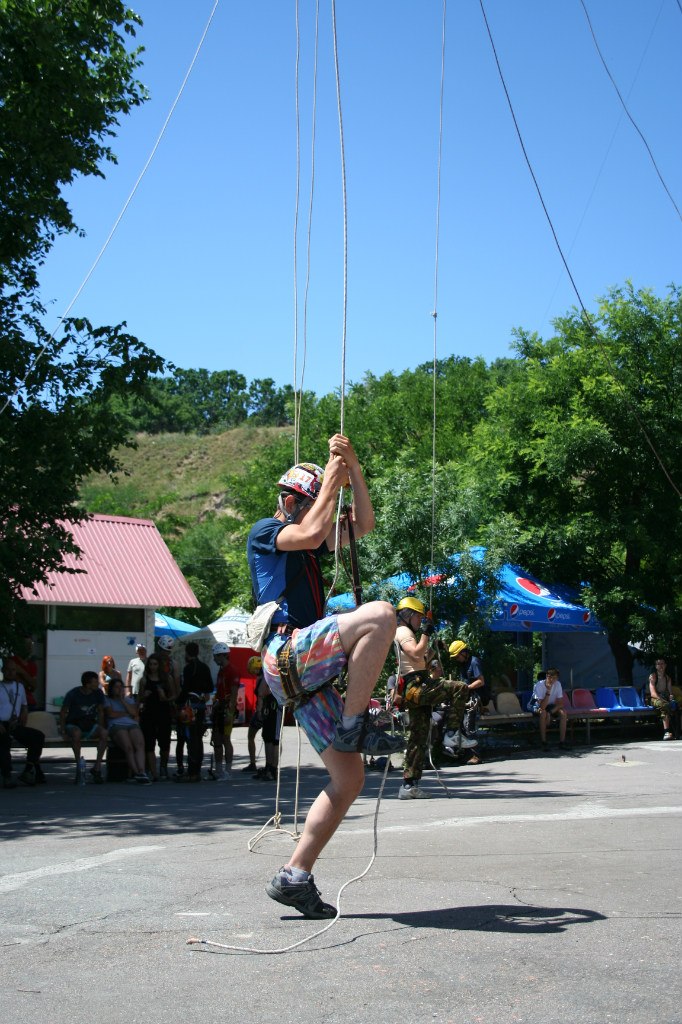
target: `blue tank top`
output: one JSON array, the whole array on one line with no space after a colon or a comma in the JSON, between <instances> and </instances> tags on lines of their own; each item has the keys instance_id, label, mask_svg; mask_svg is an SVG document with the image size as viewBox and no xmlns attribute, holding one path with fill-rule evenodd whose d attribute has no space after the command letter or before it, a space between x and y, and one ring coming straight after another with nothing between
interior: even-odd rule
<instances>
[{"instance_id":1,"label":"blue tank top","mask_svg":"<svg viewBox=\"0 0 682 1024\"><path fill-rule=\"evenodd\" d=\"M322 556L329 553L325 542L315 551L279 551L276 546L276 540L279 533L287 524L273 517L260 520L251 528L247 543L247 558L250 570L255 604L262 604L277 600L285 589L289 587L273 620L273 625L290 624L299 628L307 626L323 617L325 598L320 562Z\"/></svg>"}]
</instances>

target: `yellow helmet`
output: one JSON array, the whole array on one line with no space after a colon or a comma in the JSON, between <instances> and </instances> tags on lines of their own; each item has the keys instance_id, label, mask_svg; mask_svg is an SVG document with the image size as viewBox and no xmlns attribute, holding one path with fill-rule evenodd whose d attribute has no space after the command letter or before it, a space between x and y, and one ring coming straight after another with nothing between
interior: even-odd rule
<instances>
[{"instance_id":1,"label":"yellow helmet","mask_svg":"<svg viewBox=\"0 0 682 1024\"><path fill-rule=\"evenodd\" d=\"M262 659L258 656L253 656L248 659L247 666L247 670L250 674L255 676L261 671L262 665Z\"/></svg>"},{"instance_id":2,"label":"yellow helmet","mask_svg":"<svg viewBox=\"0 0 682 1024\"><path fill-rule=\"evenodd\" d=\"M413 597L405 597L397 604L397 613L406 609L424 616L426 612L425 605L419 600Z\"/></svg>"},{"instance_id":3,"label":"yellow helmet","mask_svg":"<svg viewBox=\"0 0 682 1024\"><path fill-rule=\"evenodd\" d=\"M463 641L459 639L452 642L449 647L449 653L451 657L455 657L464 650L468 649L468 645Z\"/></svg>"}]
</instances>

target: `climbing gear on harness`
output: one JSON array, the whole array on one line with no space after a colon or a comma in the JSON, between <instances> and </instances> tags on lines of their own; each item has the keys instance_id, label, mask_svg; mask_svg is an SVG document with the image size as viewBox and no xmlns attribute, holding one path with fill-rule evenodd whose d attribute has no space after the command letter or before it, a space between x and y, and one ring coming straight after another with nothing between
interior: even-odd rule
<instances>
[{"instance_id":1,"label":"climbing gear on harness","mask_svg":"<svg viewBox=\"0 0 682 1024\"><path fill-rule=\"evenodd\" d=\"M408 703L418 704L422 686L428 682L428 675L425 670L408 673L403 677L401 677L404 687L404 700Z\"/></svg>"},{"instance_id":2,"label":"climbing gear on harness","mask_svg":"<svg viewBox=\"0 0 682 1024\"><path fill-rule=\"evenodd\" d=\"M271 881L266 887L266 893L274 900L286 906L296 909L305 917L311 919L325 919L334 918L338 915L336 908L322 901L319 892L314 883L313 875L309 876L307 880L295 883L286 868L281 868Z\"/></svg>"},{"instance_id":3,"label":"climbing gear on harness","mask_svg":"<svg viewBox=\"0 0 682 1024\"><path fill-rule=\"evenodd\" d=\"M301 684L296 665L295 654L292 654L291 645L292 636L289 636L277 655L277 666L283 691L287 699L286 706L293 706L300 702L300 698L307 693Z\"/></svg>"}]
</instances>

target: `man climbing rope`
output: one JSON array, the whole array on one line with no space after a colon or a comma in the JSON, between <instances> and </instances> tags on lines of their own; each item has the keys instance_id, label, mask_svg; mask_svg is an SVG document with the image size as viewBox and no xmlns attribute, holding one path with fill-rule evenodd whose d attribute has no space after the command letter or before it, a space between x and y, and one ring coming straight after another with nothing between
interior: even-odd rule
<instances>
[{"instance_id":1,"label":"man climbing rope","mask_svg":"<svg viewBox=\"0 0 682 1024\"><path fill-rule=\"evenodd\" d=\"M270 897L310 918L333 918L336 908L322 902L311 872L322 849L328 843L364 784L362 754L389 755L404 748L403 738L382 733L371 724L366 710L393 638L395 618L391 604L371 601L342 616L325 616L320 558L335 549L334 515L339 491L349 483L353 490L352 516L355 536L360 537L374 529L374 513L363 473L349 438L337 433L329 441L330 458L324 471L312 463L296 464L281 477L277 510L273 517L257 521L249 535L246 549L256 603L278 602L262 652L264 677L281 706L289 702L298 721L326 767L331 780L312 805L293 856L265 889ZM344 668L348 669L345 702L330 683ZM340 542L348 544L348 526L340 524Z\"/></svg>"},{"instance_id":2,"label":"man climbing rope","mask_svg":"<svg viewBox=\"0 0 682 1024\"><path fill-rule=\"evenodd\" d=\"M462 684L447 680L430 678L426 667L437 653L431 645L431 637L434 632L434 624L427 618L424 604L415 597L406 597L399 602L396 609L397 623L395 642L398 654L399 675L404 692L404 703L409 715L409 734L403 769L403 782L398 794L400 799L416 799L428 796L419 785L428 744L433 706L447 702L448 708L444 744L451 746L460 741L458 733L462 719L466 689ZM462 746L474 746L476 742L461 738ZM416 635L420 630L422 635L418 641Z\"/></svg>"}]
</instances>

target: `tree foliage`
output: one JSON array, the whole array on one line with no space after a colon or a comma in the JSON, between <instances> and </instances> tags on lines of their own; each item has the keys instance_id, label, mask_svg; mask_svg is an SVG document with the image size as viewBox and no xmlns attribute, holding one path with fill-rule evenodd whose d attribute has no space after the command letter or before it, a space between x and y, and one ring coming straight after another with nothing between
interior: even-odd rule
<instances>
[{"instance_id":1,"label":"tree foliage","mask_svg":"<svg viewBox=\"0 0 682 1024\"><path fill-rule=\"evenodd\" d=\"M626 644L636 640L650 652L657 648L678 649L682 638L682 526L679 491L682 487L682 296L674 286L663 299L645 290L636 292L629 283L623 289L612 289L600 305L594 332L576 311L556 321L557 335L547 341L519 331L517 345L520 361L513 379L488 397L488 417L477 427L468 472L483 488L491 517L505 511L516 524L521 564L547 579L560 581L578 588L607 628L621 678L627 679L631 668Z\"/></svg>"},{"instance_id":2,"label":"tree foliage","mask_svg":"<svg viewBox=\"0 0 682 1024\"><path fill-rule=\"evenodd\" d=\"M116 0L33 3L29 0L4 0L0 4L0 260L0 604L0 644L12 645L15 631L22 628L19 591L61 568L62 552L74 550L73 540L61 521L81 519L86 512L78 504L79 484L92 471L116 472L119 467L112 449L129 442L127 424L116 403L117 396L142 394L149 376L163 370L163 360L124 330L125 326L95 327L85 318L65 320L57 338L44 327L45 311L38 292L39 268L57 235L78 230L62 190L78 175L102 175L102 163L115 159L108 144L119 118L144 99L144 89L134 77L140 55L126 46L139 18Z\"/></svg>"}]
</instances>

